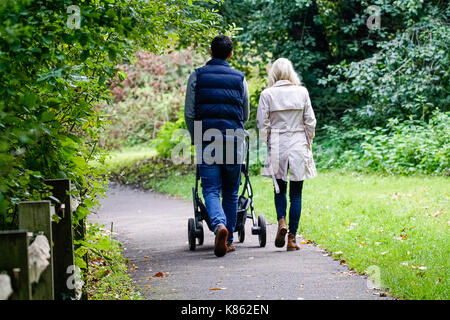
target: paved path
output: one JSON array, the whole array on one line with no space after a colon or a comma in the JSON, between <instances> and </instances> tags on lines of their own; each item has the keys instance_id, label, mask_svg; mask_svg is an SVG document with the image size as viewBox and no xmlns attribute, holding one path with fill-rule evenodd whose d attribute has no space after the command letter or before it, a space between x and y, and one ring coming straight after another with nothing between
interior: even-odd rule
<instances>
[{"instance_id":1,"label":"paved path","mask_svg":"<svg viewBox=\"0 0 450 320\"><path fill-rule=\"evenodd\" d=\"M250 231L251 219L246 222L246 238L244 243L236 242L237 251L218 259L213 253L214 234L205 227L205 238L203 246L197 246L196 251L189 251L187 241L187 219L193 216L193 208L191 202L181 200L168 196L123 186L112 185L107 198L103 200L99 213L90 217L90 221L104 224L108 229L113 221L116 238L125 246L124 254L130 261L131 276L136 282L137 288L149 299L234 299L239 300L258 299L386 299L379 296L376 291L367 288L367 279L350 271L312 244L301 245L302 249L295 252L286 252L285 248L276 248L273 243L277 225L267 225L267 246L260 249L257 236L253 236ZM165 277L153 277L160 271ZM216 288L221 290L210 290Z\"/></svg>"}]
</instances>

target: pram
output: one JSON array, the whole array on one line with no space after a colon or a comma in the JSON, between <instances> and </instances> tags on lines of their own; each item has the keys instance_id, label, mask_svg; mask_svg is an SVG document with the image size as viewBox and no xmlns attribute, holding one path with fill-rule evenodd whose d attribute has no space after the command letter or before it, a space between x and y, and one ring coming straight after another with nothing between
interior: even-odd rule
<instances>
[{"instance_id":1,"label":"pram","mask_svg":"<svg viewBox=\"0 0 450 320\"><path fill-rule=\"evenodd\" d=\"M260 247L265 247L266 243L266 221L263 215L256 216L254 211L253 200L253 192L249 177L249 140L247 135L246 140L246 159L244 164L243 162L241 172L244 176L244 184L238 200L238 205L237 220L234 232L238 233L239 242L243 243L245 239L245 223L247 218L252 219L253 224L251 230L252 235L258 235ZM196 178L195 185L192 190L193 192L194 218L189 218L188 223L188 237L189 249L193 251L196 247L196 239L198 239L198 245L202 245L204 241L203 220L207 223L209 230L213 231L210 222L206 207L198 193L198 183L200 179L199 171L197 165L196 170Z\"/></svg>"}]
</instances>

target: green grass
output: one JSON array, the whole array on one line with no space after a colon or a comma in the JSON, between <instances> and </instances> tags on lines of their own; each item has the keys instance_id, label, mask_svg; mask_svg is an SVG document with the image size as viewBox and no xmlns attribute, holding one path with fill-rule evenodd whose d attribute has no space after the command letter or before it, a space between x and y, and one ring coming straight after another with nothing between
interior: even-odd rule
<instances>
[{"instance_id":1,"label":"green grass","mask_svg":"<svg viewBox=\"0 0 450 320\"><path fill-rule=\"evenodd\" d=\"M109 233L97 225L90 224L88 230L87 241L93 244L93 249L87 250L88 258L88 269L85 276L86 282L85 288L89 300L142 300L143 298L139 292L135 289L135 285L127 271L127 260L123 257L121 245L119 242L111 238Z\"/></svg>"},{"instance_id":2,"label":"green grass","mask_svg":"<svg viewBox=\"0 0 450 320\"><path fill-rule=\"evenodd\" d=\"M139 145L139 146L124 148L119 150L115 150L108 152L108 156L105 160L104 164L100 164L99 162L94 160L90 161L89 165L96 167L101 166L102 168L107 170L116 168L119 166L124 165L126 166L137 161L152 158L157 154L156 150L145 145Z\"/></svg>"},{"instance_id":3,"label":"green grass","mask_svg":"<svg viewBox=\"0 0 450 320\"><path fill-rule=\"evenodd\" d=\"M305 181L303 195L303 208L299 231L305 239L310 240L333 254L334 259L345 260L345 264L361 273L372 274L373 270L379 271L381 287L396 297L408 299L450 299L449 269L450 265L449 234L449 179L442 177L420 176L384 176L373 174L363 174L335 171L319 172L318 178ZM171 174L163 180L150 179L143 183L144 187L191 200L191 189L194 182L194 174L184 175ZM273 189L271 180L260 176L250 178L255 194L254 198L256 214L263 214L272 222L276 222L276 217L273 199Z\"/></svg>"}]
</instances>

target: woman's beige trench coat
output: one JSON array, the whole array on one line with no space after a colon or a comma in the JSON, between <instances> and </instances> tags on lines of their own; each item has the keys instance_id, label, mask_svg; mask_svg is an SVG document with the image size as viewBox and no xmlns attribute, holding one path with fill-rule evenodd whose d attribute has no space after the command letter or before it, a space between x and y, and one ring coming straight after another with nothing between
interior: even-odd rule
<instances>
[{"instance_id":1,"label":"woman's beige trench coat","mask_svg":"<svg viewBox=\"0 0 450 320\"><path fill-rule=\"evenodd\" d=\"M260 138L267 142L268 151L262 175L275 179L280 179L287 181L287 174L289 168L289 180L298 181L314 178L317 174L311 148L312 141L315 135L315 130L316 120L307 89L301 86L297 86L286 80L281 80L276 82L273 86L264 90L261 94L257 114L257 124L260 131ZM278 191L278 186L275 180L275 187Z\"/></svg>"}]
</instances>

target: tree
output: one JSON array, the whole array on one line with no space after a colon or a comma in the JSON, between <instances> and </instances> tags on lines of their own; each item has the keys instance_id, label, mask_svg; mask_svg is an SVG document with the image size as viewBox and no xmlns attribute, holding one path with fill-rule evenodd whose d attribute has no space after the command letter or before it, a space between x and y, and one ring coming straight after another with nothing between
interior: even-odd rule
<instances>
[{"instance_id":1,"label":"tree","mask_svg":"<svg viewBox=\"0 0 450 320\"><path fill-rule=\"evenodd\" d=\"M378 82L368 80L371 92L363 97L353 91L358 90L358 84L353 85L351 81L356 77L364 78L375 73L368 59L380 53L386 52L386 60L380 60L380 65L384 62L389 65L380 69L381 73L408 63L409 55L402 51L388 59L388 55L393 53L394 47L389 51L385 50L392 39L407 38L416 25L416 32L426 26L424 33L430 31L434 22L436 28L440 28L438 39L433 40L438 52L448 46L447 36L448 32L449 3L440 0L426 1L408 0L404 1L388 0L299 0L293 1L271 0L229 0L219 9L226 24L234 23L241 28L237 36L238 43L236 53L236 62L241 67L256 65L260 72L260 76L265 76L266 65L280 57L284 57L291 60L309 91L320 123L325 123L339 119L349 110L365 110L367 106L368 96L375 93ZM438 78L430 82L430 86L446 82L445 70L431 73ZM420 77L426 66L418 63L412 76ZM372 21L371 16L378 16L380 24L368 28L368 20ZM425 104L431 103L439 107L443 106L437 101L427 101L432 95L425 95ZM446 58L441 59L439 54L439 68L445 66ZM344 85L338 85L347 81L347 94L342 94ZM406 50L414 51L414 39ZM334 78L327 78L330 72L329 65ZM441 102L445 87L439 95ZM415 103L409 96L407 103ZM431 48L429 59L435 51ZM421 45L425 51L425 46L422 38ZM339 83L331 81L336 78ZM405 67L398 71L406 71ZM427 58L430 65L432 61Z\"/></svg>"},{"instance_id":2,"label":"tree","mask_svg":"<svg viewBox=\"0 0 450 320\"><path fill-rule=\"evenodd\" d=\"M216 30L220 17L214 9L205 9L206 2L216 5L221 1L208 0L195 2L176 0L155 1L137 0L130 1L122 0L49 1L43 0L3 0L0 6L0 106L0 229L12 223L14 206L18 201L41 198L44 191L43 178L71 178L81 203L74 217L81 220L95 203L97 195L103 192L103 184L97 179L99 174L87 164L90 160L99 156L96 148L99 130L104 122L101 113L94 108L99 103L110 99L109 83L117 77L122 80L124 76L116 67L118 63L133 59L134 52L140 48L159 53L172 44L184 45L201 42L212 37Z\"/></svg>"}]
</instances>

